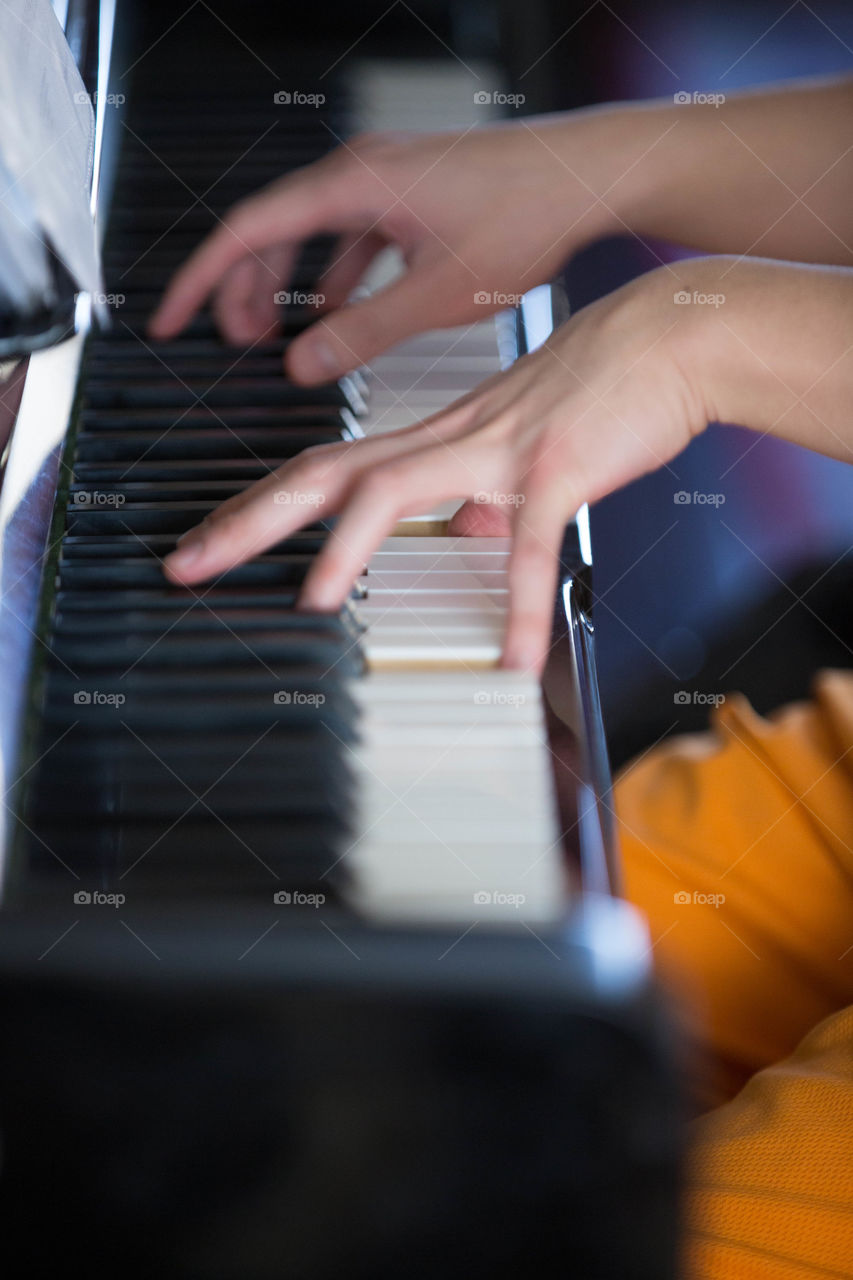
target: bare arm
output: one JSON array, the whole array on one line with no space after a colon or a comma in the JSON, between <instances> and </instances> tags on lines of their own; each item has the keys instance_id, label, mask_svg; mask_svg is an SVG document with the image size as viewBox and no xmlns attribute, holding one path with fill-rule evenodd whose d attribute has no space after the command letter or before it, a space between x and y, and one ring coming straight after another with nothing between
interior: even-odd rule
<instances>
[{"instance_id":1,"label":"bare arm","mask_svg":"<svg viewBox=\"0 0 853 1280\"><path fill-rule=\"evenodd\" d=\"M306 580L302 602L318 609L336 609L376 547L399 519L426 502L468 497L479 490L511 495L513 547L510 575L510 618L504 653L505 664L523 668L541 665L546 651L559 545L565 523L583 502L592 502L677 455L710 421L721 418L783 437L844 459L853 459L853 270L712 257L657 269L578 313L541 348L440 414L405 431L369 440L312 449L219 508L165 561L168 574L176 581L197 583L257 554L312 518L301 505L276 502L280 490L320 494L325 514L339 513L337 524Z\"/></svg>"},{"instance_id":2,"label":"bare arm","mask_svg":"<svg viewBox=\"0 0 853 1280\"><path fill-rule=\"evenodd\" d=\"M707 252L761 255L850 265L853 258L853 80L796 84L734 96L721 104L660 102L616 105L520 121L458 135L435 135L405 139L383 136L359 139L317 163L277 181L233 209L175 276L151 325L156 338L176 333L209 296L223 332L236 343L256 341L275 324L274 293L286 285L301 241L320 230L339 233L338 249L321 290L327 295L327 316L292 343L286 358L291 376L304 383L325 380L370 359L415 331L483 319L482 293L518 294L550 278L573 252L601 235L628 233L667 238ZM388 242L401 246L409 268L403 278L369 301L342 306L372 257Z\"/></svg>"}]
</instances>

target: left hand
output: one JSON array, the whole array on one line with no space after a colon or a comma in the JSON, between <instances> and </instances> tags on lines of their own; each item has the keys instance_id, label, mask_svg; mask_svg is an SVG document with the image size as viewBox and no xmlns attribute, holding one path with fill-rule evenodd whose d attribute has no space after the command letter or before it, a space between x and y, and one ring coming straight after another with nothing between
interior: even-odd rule
<instances>
[{"instance_id":1,"label":"left hand","mask_svg":"<svg viewBox=\"0 0 853 1280\"><path fill-rule=\"evenodd\" d=\"M247 560L322 515L337 514L338 520L305 580L299 604L322 611L338 609L375 550L401 517L438 502L478 495L478 505L467 503L453 520L451 533L505 532L494 511L508 511L513 543L509 573L510 609L503 658L504 666L538 670L547 656L559 551L565 525L584 502L591 502L675 457L706 424L709 416L686 370L693 366L686 350L711 309L673 306L673 294L679 285L668 268L651 272L578 313L540 348L432 418L383 437L311 448L227 502L186 535L164 564L169 578L178 583L197 583ZM703 263L684 263L692 284L701 275Z\"/></svg>"}]
</instances>

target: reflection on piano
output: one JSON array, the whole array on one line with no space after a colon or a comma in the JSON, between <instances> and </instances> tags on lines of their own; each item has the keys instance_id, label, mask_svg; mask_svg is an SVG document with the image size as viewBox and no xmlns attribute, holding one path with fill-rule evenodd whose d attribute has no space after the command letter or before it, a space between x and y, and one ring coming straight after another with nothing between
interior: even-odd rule
<instances>
[{"instance_id":1,"label":"reflection on piano","mask_svg":"<svg viewBox=\"0 0 853 1280\"><path fill-rule=\"evenodd\" d=\"M120 135L104 248L105 289L119 299L109 330L88 330L78 301L75 336L30 358L0 497L5 817L0 948L2 1219L8 1257L26 1246L29 1267L184 1277L356 1277L549 1274L662 1278L673 1273L676 1112L642 924L613 896L615 861L589 611L589 535L584 512L567 531L551 659L543 681L496 670L506 599L507 546L501 539L448 539L445 510L416 512L382 545L339 616L296 613L295 593L329 529L322 518L253 562L191 592L166 583L159 561L212 506L311 444L358 438L434 411L548 335L556 303L540 290L517 311L463 330L424 334L334 386L305 389L283 379L281 349L308 319L299 304L282 303L282 338L244 351L225 347L204 315L179 340L153 345L144 322L170 274L214 219L248 189L318 156L358 124L401 121L400 70L374 61L323 76L336 54L291 48L278 20L198 6L171 38L168 6L147 5L118 34L128 42L113 76L134 65L122 127L99 105L101 136ZM288 291L309 293L330 251L321 241L308 245ZM274 102L281 83L310 88L323 82L323 105ZM404 65L408 110L422 120L415 87L430 81ZM268 85L250 49L279 75ZM445 63L441 95L453 98Z\"/></svg>"}]
</instances>

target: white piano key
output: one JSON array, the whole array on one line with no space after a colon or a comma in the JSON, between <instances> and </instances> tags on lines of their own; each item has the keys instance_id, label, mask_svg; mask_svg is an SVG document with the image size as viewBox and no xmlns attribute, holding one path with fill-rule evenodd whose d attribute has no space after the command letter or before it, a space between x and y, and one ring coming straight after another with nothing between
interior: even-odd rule
<instances>
[{"instance_id":1,"label":"white piano key","mask_svg":"<svg viewBox=\"0 0 853 1280\"><path fill-rule=\"evenodd\" d=\"M451 552L475 553L479 555L488 555L507 556L511 549L511 539L500 537L419 537L388 537L381 543L375 554L379 556L392 555L409 555L413 554L443 556Z\"/></svg>"},{"instance_id":2,"label":"white piano key","mask_svg":"<svg viewBox=\"0 0 853 1280\"><path fill-rule=\"evenodd\" d=\"M408 591L416 590L420 592L434 594L439 592L460 593L481 591L496 594L508 592L506 572L484 571L476 574L468 572L454 572L446 573L438 571L426 574L386 572L381 579L368 577L362 580L367 588L368 598L380 596L394 596L403 599Z\"/></svg>"},{"instance_id":3,"label":"white piano key","mask_svg":"<svg viewBox=\"0 0 853 1280\"><path fill-rule=\"evenodd\" d=\"M388 537L373 556L361 582L368 594L354 606L365 631L362 641L370 672L353 689L361 708L360 741L350 753L358 778L358 835L346 857L353 874L352 902L368 918L509 928L534 927L557 920L564 909L566 878L561 859L547 735L539 683L528 675L498 669L508 607L509 540L411 536ZM370 408L359 424L366 435L390 432L442 409L502 366L494 319L471 326L429 333L407 340L365 372ZM458 509L462 498L414 510L399 527L438 527ZM387 259L382 268L390 279L401 265Z\"/></svg>"}]
</instances>

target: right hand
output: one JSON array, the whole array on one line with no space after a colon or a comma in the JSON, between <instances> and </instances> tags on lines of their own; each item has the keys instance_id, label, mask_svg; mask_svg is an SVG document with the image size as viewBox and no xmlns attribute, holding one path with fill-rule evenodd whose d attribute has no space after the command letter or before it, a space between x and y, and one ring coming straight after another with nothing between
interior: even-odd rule
<instances>
[{"instance_id":1,"label":"right hand","mask_svg":"<svg viewBox=\"0 0 853 1280\"><path fill-rule=\"evenodd\" d=\"M289 374L302 384L326 381L362 364L415 332L477 321L507 305L504 295L518 295L549 279L574 251L597 236L623 228L608 190L622 170L624 125L618 108L492 126L456 135L366 135L340 147L319 161L282 178L235 206L177 272L149 326L153 337L164 340L181 330L209 296L221 331L230 342L249 345L275 329L275 292L286 287L302 241L319 233L339 233L332 264L317 289L326 295L325 315L289 345L286 360ZM409 268L400 279L366 301L346 302L373 257L387 244L398 245Z\"/></svg>"}]
</instances>

